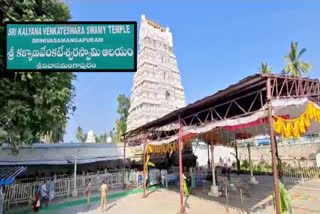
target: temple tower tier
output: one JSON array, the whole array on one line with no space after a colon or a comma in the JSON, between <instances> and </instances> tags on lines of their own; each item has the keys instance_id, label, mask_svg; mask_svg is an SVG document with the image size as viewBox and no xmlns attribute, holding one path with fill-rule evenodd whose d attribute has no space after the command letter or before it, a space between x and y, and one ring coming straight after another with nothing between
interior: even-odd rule
<instances>
[{"instance_id":1,"label":"temple tower tier","mask_svg":"<svg viewBox=\"0 0 320 214\"><path fill-rule=\"evenodd\" d=\"M185 106L185 99L184 90L182 86L176 58L173 52L173 43L172 34L168 27L163 27L148 19L143 14L141 17L141 24L139 34L139 48L137 70L134 76L133 85L131 92L130 102L131 104L127 121L127 131L132 130L149 122L165 115L177 109Z\"/></svg>"}]
</instances>

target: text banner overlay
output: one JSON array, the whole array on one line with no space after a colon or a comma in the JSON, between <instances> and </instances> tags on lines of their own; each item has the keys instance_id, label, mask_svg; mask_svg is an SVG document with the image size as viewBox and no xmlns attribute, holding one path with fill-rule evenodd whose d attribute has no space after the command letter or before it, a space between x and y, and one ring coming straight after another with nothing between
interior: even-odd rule
<instances>
[{"instance_id":1,"label":"text banner overlay","mask_svg":"<svg viewBox=\"0 0 320 214\"><path fill-rule=\"evenodd\" d=\"M25 23L6 23L5 28L5 33L5 45L7 56L5 60L5 68L10 71L39 71L43 70L60 71L136 71L137 57L137 26L136 22L79 22L54 23L29 22Z\"/></svg>"}]
</instances>

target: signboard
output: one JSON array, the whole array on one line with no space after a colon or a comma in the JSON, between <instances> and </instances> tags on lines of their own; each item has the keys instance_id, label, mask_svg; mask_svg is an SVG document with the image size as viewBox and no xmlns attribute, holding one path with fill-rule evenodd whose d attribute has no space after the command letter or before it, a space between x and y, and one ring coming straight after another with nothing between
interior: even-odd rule
<instances>
[{"instance_id":1,"label":"signboard","mask_svg":"<svg viewBox=\"0 0 320 214\"><path fill-rule=\"evenodd\" d=\"M5 53L7 53L7 57L5 57L5 66L6 70L19 71L39 71L43 70L54 71L136 71L137 57L137 22L53 22L25 22L23 23L5 23Z\"/></svg>"}]
</instances>

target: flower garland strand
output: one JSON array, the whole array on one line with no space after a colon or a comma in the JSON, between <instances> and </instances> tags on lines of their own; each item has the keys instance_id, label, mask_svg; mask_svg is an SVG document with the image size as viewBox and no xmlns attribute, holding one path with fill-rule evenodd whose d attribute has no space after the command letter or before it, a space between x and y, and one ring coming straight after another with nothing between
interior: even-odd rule
<instances>
[{"instance_id":1,"label":"flower garland strand","mask_svg":"<svg viewBox=\"0 0 320 214\"><path fill-rule=\"evenodd\" d=\"M274 129L277 134L281 134L283 140L285 138L292 139L293 137L300 138L302 134L306 133L307 129L310 127L311 123L310 121L314 119L316 122L320 123L320 109L319 109L315 106L313 102L310 102L304 113L299 117L294 119L285 119L275 115L273 121L273 125Z\"/></svg>"},{"instance_id":2,"label":"flower garland strand","mask_svg":"<svg viewBox=\"0 0 320 214\"><path fill-rule=\"evenodd\" d=\"M148 144L147 149L148 153L150 154L155 153L157 154L162 153L166 153L172 151L177 151L179 148L179 143L177 142L172 143L159 145L152 145ZM192 141L184 141L183 144L184 148L185 147Z\"/></svg>"}]
</instances>

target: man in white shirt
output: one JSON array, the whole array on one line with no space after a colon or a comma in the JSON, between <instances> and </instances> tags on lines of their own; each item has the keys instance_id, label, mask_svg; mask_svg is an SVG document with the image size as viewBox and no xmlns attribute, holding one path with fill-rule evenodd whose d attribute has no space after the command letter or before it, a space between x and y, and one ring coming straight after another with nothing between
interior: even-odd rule
<instances>
[{"instance_id":1,"label":"man in white shirt","mask_svg":"<svg viewBox=\"0 0 320 214\"><path fill-rule=\"evenodd\" d=\"M46 184L48 183L44 182L41 187L40 194L41 192L41 201L43 201L46 205L47 207L48 205L48 196L47 196L48 194Z\"/></svg>"},{"instance_id":2,"label":"man in white shirt","mask_svg":"<svg viewBox=\"0 0 320 214\"><path fill-rule=\"evenodd\" d=\"M227 158L226 162L227 174L229 182L231 181L231 173L232 163L230 158L231 157Z\"/></svg>"},{"instance_id":3,"label":"man in white shirt","mask_svg":"<svg viewBox=\"0 0 320 214\"><path fill-rule=\"evenodd\" d=\"M161 172L161 182L162 186L166 186L166 189L168 187L167 174L167 170L162 169Z\"/></svg>"},{"instance_id":4,"label":"man in white shirt","mask_svg":"<svg viewBox=\"0 0 320 214\"><path fill-rule=\"evenodd\" d=\"M53 200L55 192L55 187L54 178L51 178L53 179L49 181L49 187L48 194L49 192L48 196L50 197L48 197L50 201Z\"/></svg>"}]
</instances>

